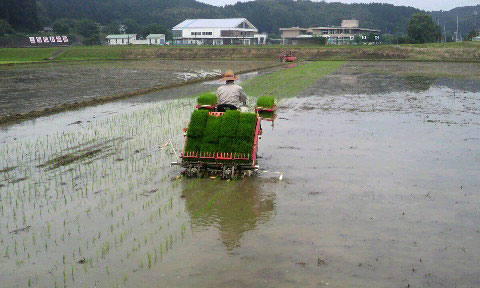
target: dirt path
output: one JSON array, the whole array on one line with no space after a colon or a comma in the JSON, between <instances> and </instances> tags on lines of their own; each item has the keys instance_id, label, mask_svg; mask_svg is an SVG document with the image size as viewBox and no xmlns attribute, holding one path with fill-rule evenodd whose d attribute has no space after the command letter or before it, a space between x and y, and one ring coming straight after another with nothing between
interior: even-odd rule
<instances>
[{"instance_id":1,"label":"dirt path","mask_svg":"<svg viewBox=\"0 0 480 288\"><path fill-rule=\"evenodd\" d=\"M55 60L55 59L66 51L66 48L62 48L54 52L51 56L51 57L48 58L48 60Z\"/></svg>"}]
</instances>

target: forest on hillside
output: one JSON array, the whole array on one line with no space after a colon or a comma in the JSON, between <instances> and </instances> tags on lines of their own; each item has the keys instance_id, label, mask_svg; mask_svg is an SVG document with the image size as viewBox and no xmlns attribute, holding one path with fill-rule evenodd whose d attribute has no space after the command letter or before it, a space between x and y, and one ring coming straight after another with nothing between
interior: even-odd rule
<instances>
[{"instance_id":1,"label":"forest on hillside","mask_svg":"<svg viewBox=\"0 0 480 288\"><path fill-rule=\"evenodd\" d=\"M410 7L376 3L366 4L351 4L316 2L305 0L259 0L218 7L198 2L193 0L44 0L2 0L0 6L0 18L5 19L16 31L35 31L52 24L59 19L89 19L105 26L114 23L123 23L127 22L139 29L153 23L168 29L188 18L211 18L244 17L248 19L262 32L277 34L279 28L296 26L303 27L340 25L342 19L358 19L362 27L382 30L383 33L398 35L406 33L407 23L411 16L420 10ZM447 24L447 29L452 30L456 23L456 14L460 14L462 23L473 20L467 15L471 9L457 8L448 12L440 11L431 13L435 19ZM468 33L471 25L465 25L463 33Z\"/></svg>"}]
</instances>

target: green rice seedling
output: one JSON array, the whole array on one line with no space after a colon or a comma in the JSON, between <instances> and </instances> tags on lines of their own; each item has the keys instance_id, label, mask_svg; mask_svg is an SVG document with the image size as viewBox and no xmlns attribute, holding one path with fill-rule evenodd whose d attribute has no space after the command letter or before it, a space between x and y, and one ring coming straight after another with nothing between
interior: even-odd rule
<instances>
[{"instance_id":1,"label":"green rice seedling","mask_svg":"<svg viewBox=\"0 0 480 288\"><path fill-rule=\"evenodd\" d=\"M219 136L222 137L236 137L237 130L238 126L238 123L240 115L240 111L234 110L228 110L222 117L222 122L220 126L219 127Z\"/></svg>"},{"instance_id":2,"label":"green rice seedling","mask_svg":"<svg viewBox=\"0 0 480 288\"><path fill-rule=\"evenodd\" d=\"M200 138L192 138L188 137L187 140L187 142L185 148L185 152L196 152L200 151L202 143L202 139Z\"/></svg>"},{"instance_id":3,"label":"green rice seedling","mask_svg":"<svg viewBox=\"0 0 480 288\"><path fill-rule=\"evenodd\" d=\"M225 137L221 137L219 140L218 151L224 153L229 153L233 152L233 144L234 144L236 139L235 138Z\"/></svg>"},{"instance_id":4,"label":"green rice seedling","mask_svg":"<svg viewBox=\"0 0 480 288\"><path fill-rule=\"evenodd\" d=\"M192 115L190 121L190 123L188 127L187 134L188 137L202 137L204 132L208 117L208 111L204 110L197 110L192 113Z\"/></svg>"},{"instance_id":5,"label":"green rice seedling","mask_svg":"<svg viewBox=\"0 0 480 288\"><path fill-rule=\"evenodd\" d=\"M198 105L208 105L212 106L217 104L217 98L215 94L213 93L205 93L198 96L197 101Z\"/></svg>"},{"instance_id":6,"label":"green rice seedling","mask_svg":"<svg viewBox=\"0 0 480 288\"><path fill-rule=\"evenodd\" d=\"M148 268L150 269L152 265L152 255L149 251L147 256L148 258Z\"/></svg>"},{"instance_id":7,"label":"green rice seedling","mask_svg":"<svg viewBox=\"0 0 480 288\"><path fill-rule=\"evenodd\" d=\"M218 150L218 144L210 143L204 143L201 145L200 152L201 153L216 153Z\"/></svg>"},{"instance_id":8,"label":"green rice seedling","mask_svg":"<svg viewBox=\"0 0 480 288\"><path fill-rule=\"evenodd\" d=\"M264 119L270 119L274 117L275 116L275 112L261 111L260 113L259 111L259 116Z\"/></svg>"},{"instance_id":9,"label":"green rice seedling","mask_svg":"<svg viewBox=\"0 0 480 288\"><path fill-rule=\"evenodd\" d=\"M248 156L252 154L253 146L253 142L242 141L238 141L234 144L233 149L233 151L238 154L243 154L244 156Z\"/></svg>"},{"instance_id":10,"label":"green rice seedling","mask_svg":"<svg viewBox=\"0 0 480 288\"><path fill-rule=\"evenodd\" d=\"M242 113L240 116L237 131L237 139L244 141L250 142L253 144L255 133L257 121L256 115L252 113Z\"/></svg>"},{"instance_id":11,"label":"green rice seedling","mask_svg":"<svg viewBox=\"0 0 480 288\"><path fill-rule=\"evenodd\" d=\"M216 144L218 143L219 133L219 128L222 124L222 121L223 117L218 117L211 115L209 115L208 119L204 133L203 140L204 143L212 143Z\"/></svg>"},{"instance_id":12,"label":"green rice seedling","mask_svg":"<svg viewBox=\"0 0 480 288\"><path fill-rule=\"evenodd\" d=\"M273 108L275 104L275 98L272 96L262 96L257 99L257 107L266 108Z\"/></svg>"}]
</instances>

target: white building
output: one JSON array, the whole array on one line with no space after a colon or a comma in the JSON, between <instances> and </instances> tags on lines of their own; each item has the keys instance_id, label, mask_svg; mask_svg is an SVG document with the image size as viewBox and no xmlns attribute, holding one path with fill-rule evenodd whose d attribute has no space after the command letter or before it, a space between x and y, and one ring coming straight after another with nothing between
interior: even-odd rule
<instances>
[{"instance_id":1,"label":"white building","mask_svg":"<svg viewBox=\"0 0 480 288\"><path fill-rule=\"evenodd\" d=\"M137 35L135 34L119 34L115 35L108 35L106 38L109 45L127 45L132 44L134 40L136 40Z\"/></svg>"},{"instance_id":2,"label":"white building","mask_svg":"<svg viewBox=\"0 0 480 288\"><path fill-rule=\"evenodd\" d=\"M366 40L368 34L375 34L375 39L379 40L379 36L380 30L364 28L359 28L359 20L343 20L340 26L313 27L309 28L301 28L297 27L285 28L280 28L283 44L291 44L295 45L300 44L312 44L316 42L315 39L318 37L322 37L326 38L328 44L351 44L354 40L356 36L361 37L362 40Z\"/></svg>"},{"instance_id":3,"label":"white building","mask_svg":"<svg viewBox=\"0 0 480 288\"><path fill-rule=\"evenodd\" d=\"M106 38L109 45L164 45L165 43L165 35L163 34L151 34L146 37L146 39L137 39L137 35L135 34L119 34L115 35L108 35Z\"/></svg>"},{"instance_id":4,"label":"white building","mask_svg":"<svg viewBox=\"0 0 480 288\"><path fill-rule=\"evenodd\" d=\"M151 45L164 45L165 43L165 34L151 34L146 37L147 41L148 39L148 44Z\"/></svg>"},{"instance_id":5,"label":"white building","mask_svg":"<svg viewBox=\"0 0 480 288\"><path fill-rule=\"evenodd\" d=\"M258 33L258 29L245 18L231 18L227 19L188 19L172 28L174 44L220 45L228 45L232 44L239 45L248 45L257 44L260 40L265 40L265 37Z\"/></svg>"}]
</instances>

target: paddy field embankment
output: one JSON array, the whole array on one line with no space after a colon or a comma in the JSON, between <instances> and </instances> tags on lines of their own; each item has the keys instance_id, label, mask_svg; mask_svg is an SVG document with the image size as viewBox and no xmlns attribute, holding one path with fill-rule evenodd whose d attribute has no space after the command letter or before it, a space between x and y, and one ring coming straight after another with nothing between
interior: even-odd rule
<instances>
[{"instance_id":1,"label":"paddy field embankment","mask_svg":"<svg viewBox=\"0 0 480 288\"><path fill-rule=\"evenodd\" d=\"M116 47L104 46L53 48L5 48L0 50L0 64L6 64L53 61L104 60L155 58L160 59L215 59L220 60L243 59L264 59L275 60L278 54L290 49L301 60L390 60L421 61L480 62L480 44L473 42L464 42L462 43L439 43L415 45L383 45L319 46L282 46L278 45L262 46L166 46L159 47L143 46L130 46ZM53 55L55 59L51 61Z\"/></svg>"}]
</instances>

